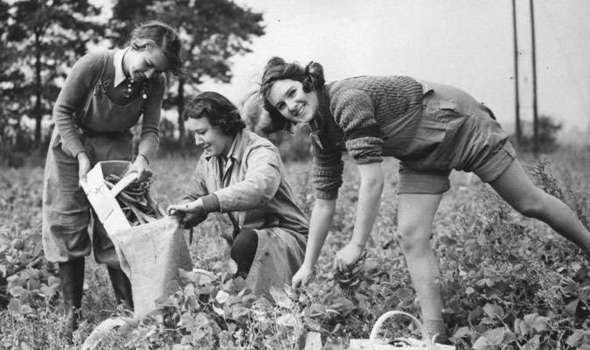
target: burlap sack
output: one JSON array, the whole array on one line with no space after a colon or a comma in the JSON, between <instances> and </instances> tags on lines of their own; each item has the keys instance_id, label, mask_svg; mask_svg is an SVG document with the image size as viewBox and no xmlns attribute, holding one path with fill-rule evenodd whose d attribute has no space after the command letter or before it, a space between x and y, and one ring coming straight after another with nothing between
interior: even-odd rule
<instances>
[{"instance_id":1,"label":"burlap sack","mask_svg":"<svg viewBox=\"0 0 590 350\"><path fill-rule=\"evenodd\" d=\"M192 263L187 244L182 231L175 220L170 215L156 221L116 232L111 237L115 245L121 268L131 280L135 316L139 318L156 309L156 299L175 291L178 278L178 269L192 270Z\"/></svg>"}]
</instances>

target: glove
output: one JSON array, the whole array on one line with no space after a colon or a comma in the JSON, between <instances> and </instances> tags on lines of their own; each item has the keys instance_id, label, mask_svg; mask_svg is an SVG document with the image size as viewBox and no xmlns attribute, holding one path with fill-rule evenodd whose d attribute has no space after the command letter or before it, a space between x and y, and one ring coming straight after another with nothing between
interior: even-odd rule
<instances>
[{"instance_id":1,"label":"glove","mask_svg":"<svg viewBox=\"0 0 590 350\"><path fill-rule=\"evenodd\" d=\"M176 217L181 227L185 229L189 229L197 225L203 221L207 218L208 214L203 206L201 201L185 201L174 205L170 205L167 210L168 214Z\"/></svg>"},{"instance_id":2,"label":"glove","mask_svg":"<svg viewBox=\"0 0 590 350\"><path fill-rule=\"evenodd\" d=\"M181 227L185 229L189 229L196 226L202 222L207 218L208 214L203 207L200 206L195 208L195 210L191 212L186 212L184 216L180 220Z\"/></svg>"}]
</instances>

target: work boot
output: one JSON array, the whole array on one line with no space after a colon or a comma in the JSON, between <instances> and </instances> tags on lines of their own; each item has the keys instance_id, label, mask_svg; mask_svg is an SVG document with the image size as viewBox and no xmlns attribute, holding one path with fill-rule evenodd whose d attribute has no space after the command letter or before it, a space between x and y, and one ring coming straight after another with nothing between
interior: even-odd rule
<instances>
[{"instance_id":1,"label":"work boot","mask_svg":"<svg viewBox=\"0 0 590 350\"><path fill-rule=\"evenodd\" d=\"M116 300L118 304L123 304L127 308L133 311L134 307L133 303L132 292L131 284L128 278L122 270L110 267L108 267L108 271L111 282Z\"/></svg>"},{"instance_id":2,"label":"work boot","mask_svg":"<svg viewBox=\"0 0 590 350\"><path fill-rule=\"evenodd\" d=\"M80 310L83 291L84 273L84 269L85 261L83 257L68 261L59 263L59 273L61 281L61 286L63 298L63 309L65 317L62 331L65 338L71 341L73 333L78 327L78 322L81 314Z\"/></svg>"}]
</instances>

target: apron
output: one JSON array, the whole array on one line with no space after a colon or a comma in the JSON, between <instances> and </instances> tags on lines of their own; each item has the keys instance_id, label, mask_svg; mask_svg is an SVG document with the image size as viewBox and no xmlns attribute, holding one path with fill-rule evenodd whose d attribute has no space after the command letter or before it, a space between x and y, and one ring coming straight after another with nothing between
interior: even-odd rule
<instances>
[{"instance_id":1,"label":"apron","mask_svg":"<svg viewBox=\"0 0 590 350\"><path fill-rule=\"evenodd\" d=\"M114 267L120 266L112 243L99 221L92 218L90 205L83 191L79 186L78 171L78 161L64 145L56 127L52 134L45 165L43 189L42 230L43 247L47 260L54 262L64 262L89 255L91 250L91 242L88 229L91 226L93 233L92 244L96 261ZM107 96L105 86L111 82L102 80L108 60L105 56L103 68L80 114L82 118L75 118L80 130L80 137L88 155L92 166L101 161L112 160L132 160L132 133L128 130L102 133L84 130L84 117L95 119L102 116L127 118L137 116L134 124L142 113L143 101L140 97L124 105L116 104Z\"/></svg>"}]
</instances>

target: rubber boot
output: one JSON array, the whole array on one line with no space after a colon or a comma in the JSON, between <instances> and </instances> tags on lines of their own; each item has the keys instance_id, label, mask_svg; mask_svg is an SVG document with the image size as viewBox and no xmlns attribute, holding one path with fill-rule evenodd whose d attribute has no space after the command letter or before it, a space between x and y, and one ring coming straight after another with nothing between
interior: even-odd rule
<instances>
[{"instance_id":1,"label":"rubber boot","mask_svg":"<svg viewBox=\"0 0 590 350\"><path fill-rule=\"evenodd\" d=\"M127 308L133 311L134 308L132 296L132 291L131 284L128 278L122 270L110 267L108 267L108 271L111 282L116 300L118 304L123 304Z\"/></svg>"},{"instance_id":2,"label":"rubber boot","mask_svg":"<svg viewBox=\"0 0 590 350\"><path fill-rule=\"evenodd\" d=\"M235 236L232 243L230 254L231 258L237 263L237 271L233 278L240 277L246 279L255 257L258 245L258 235L253 229L244 229Z\"/></svg>"},{"instance_id":3,"label":"rubber boot","mask_svg":"<svg viewBox=\"0 0 590 350\"><path fill-rule=\"evenodd\" d=\"M59 263L59 273L61 281L61 286L63 298L63 305L65 317L63 330L63 334L65 338L71 341L74 330L77 329L80 316L81 303L83 291L84 273L84 268L85 262L84 258L78 258L67 262Z\"/></svg>"}]
</instances>

